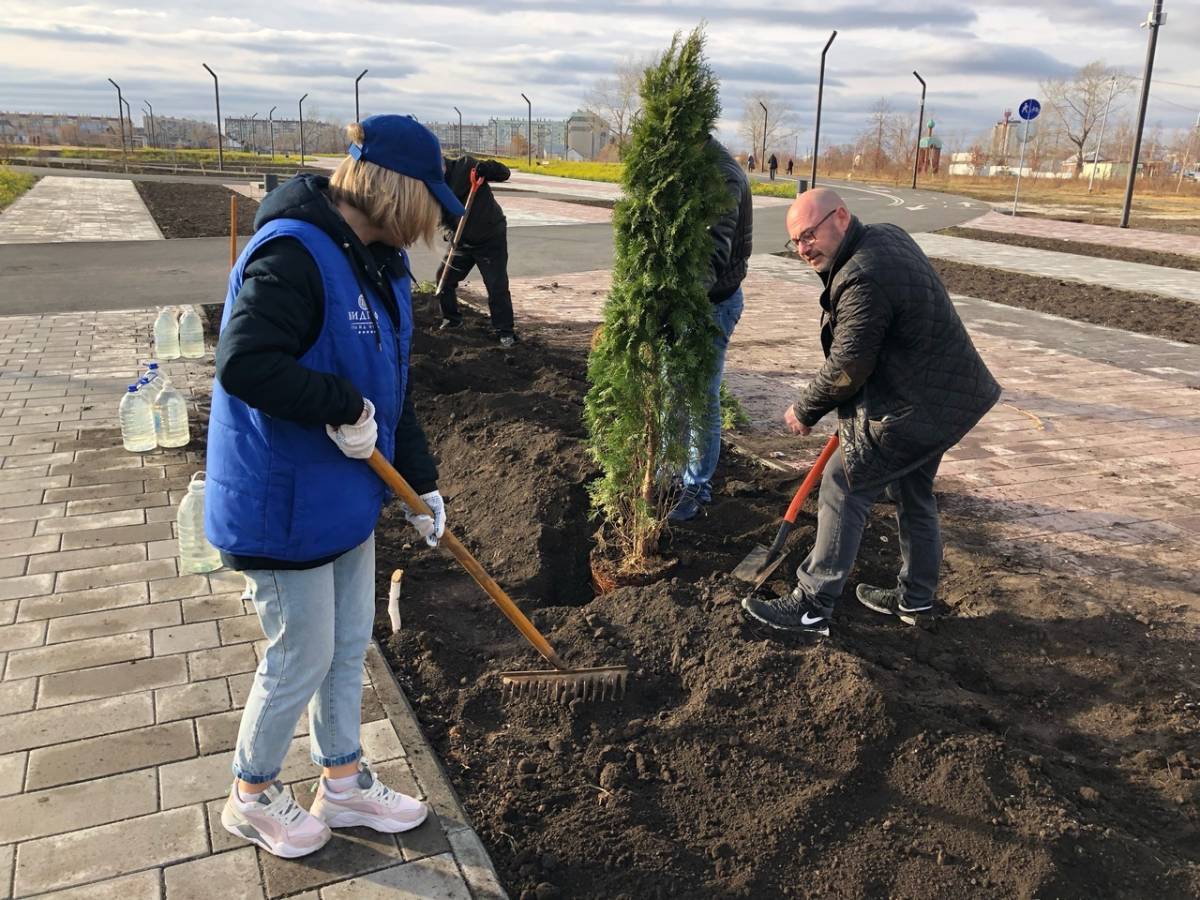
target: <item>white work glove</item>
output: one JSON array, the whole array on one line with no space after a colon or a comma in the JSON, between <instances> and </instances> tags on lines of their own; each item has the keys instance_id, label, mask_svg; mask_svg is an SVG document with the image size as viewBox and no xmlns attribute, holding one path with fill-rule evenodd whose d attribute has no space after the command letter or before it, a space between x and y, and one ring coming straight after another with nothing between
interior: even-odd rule
<instances>
[{"instance_id":1,"label":"white work glove","mask_svg":"<svg viewBox=\"0 0 1200 900\"><path fill-rule=\"evenodd\" d=\"M420 495L420 499L428 506L433 516L416 513L405 504L401 504L406 519L418 532L429 547L437 547L439 539L444 535L446 521L445 508L443 500L439 492L436 490Z\"/></svg>"},{"instance_id":2,"label":"white work glove","mask_svg":"<svg viewBox=\"0 0 1200 900\"><path fill-rule=\"evenodd\" d=\"M342 425L338 427L326 425L327 434L347 457L358 459L367 459L375 448L377 437L377 427L374 416L375 410L371 402L364 397L363 402L363 411L358 421L352 425Z\"/></svg>"}]
</instances>

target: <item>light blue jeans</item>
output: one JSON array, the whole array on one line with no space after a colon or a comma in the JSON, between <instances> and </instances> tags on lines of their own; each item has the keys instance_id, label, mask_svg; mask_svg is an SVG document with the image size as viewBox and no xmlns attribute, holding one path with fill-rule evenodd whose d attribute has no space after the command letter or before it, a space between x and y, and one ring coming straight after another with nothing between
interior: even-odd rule
<instances>
[{"instance_id":1,"label":"light blue jeans","mask_svg":"<svg viewBox=\"0 0 1200 900\"><path fill-rule=\"evenodd\" d=\"M363 665L374 622L375 541L373 536L327 565L305 570L249 570L244 572L269 645L256 673L241 720L233 764L234 776L250 784L260 784L276 780L305 705L309 709L311 758L318 766L331 767L353 762L361 756L360 735Z\"/></svg>"},{"instance_id":2,"label":"light blue jeans","mask_svg":"<svg viewBox=\"0 0 1200 900\"><path fill-rule=\"evenodd\" d=\"M684 487L692 491L701 503L711 502L711 481L718 465L721 443L720 387L722 380L726 352L733 332L743 312L744 300L741 287L722 303L712 304L712 313L718 332L714 340L717 353L714 372L709 385L709 396L707 414L702 422L692 424L690 438L689 463L683 475Z\"/></svg>"}]
</instances>

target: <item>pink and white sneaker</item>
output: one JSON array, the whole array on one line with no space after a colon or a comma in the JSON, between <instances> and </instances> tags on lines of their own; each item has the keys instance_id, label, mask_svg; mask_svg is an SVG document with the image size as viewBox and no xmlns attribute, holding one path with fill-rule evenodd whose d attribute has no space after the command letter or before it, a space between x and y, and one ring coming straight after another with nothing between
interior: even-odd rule
<instances>
[{"instance_id":1,"label":"pink and white sneaker","mask_svg":"<svg viewBox=\"0 0 1200 900\"><path fill-rule=\"evenodd\" d=\"M396 833L410 830L422 825L428 814L427 806L414 798L386 787L369 768L364 759L360 764L355 788L337 794L327 788L325 779L321 778L316 796L311 807L311 813L331 828L363 826L385 833Z\"/></svg>"},{"instance_id":2,"label":"pink and white sneaker","mask_svg":"<svg viewBox=\"0 0 1200 900\"><path fill-rule=\"evenodd\" d=\"M222 812L221 819L223 827L232 834L257 844L276 856L291 858L307 855L319 849L331 839L331 833L328 826L298 805L280 782L276 781L264 791L256 795L252 801L245 802L240 798L235 784Z\"/></svg>"}]
</instances>

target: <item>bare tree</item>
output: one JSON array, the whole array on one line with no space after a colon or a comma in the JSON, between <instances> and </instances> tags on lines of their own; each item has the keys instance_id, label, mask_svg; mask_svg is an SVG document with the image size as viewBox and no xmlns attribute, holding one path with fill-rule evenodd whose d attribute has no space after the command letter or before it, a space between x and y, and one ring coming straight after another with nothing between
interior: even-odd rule
<instances>
[{"instance_id":1,"label":"bare tree","mask_svg":"<svg viewBox=\"0 0 1200 900\"><path fill-rule=\"evenodd\" d=\"M793 133L797 130L794 113L788 101L772 92L761 91L750 95L746 99L739 133L748 143L752 152L757 156L762 150L764 143L764 122L765 118L767 153L775 152L779 155L783 155L784 148L791 149ZM765 116L761 104L768 108Z\"/></svg>"},{"instance_id":2,"label":"bare tree","mask_svg":"<svg viewBox=\"0 0 1200 900\"><path fill-rule=\"evenodd\" d=\"M1098 59L1084 66L1071 79L1050 79L1042 82L1042 89L1054 117L1068 141L1076 147L1075 177L1079 177L1083 171L1085 160L1085 149L1093 132L1100 124L1111 88L1114 105L1122 95L1133 90L1137 81Z\"/></svg>"},{"instance_id":3,"label":"bare tree","mask_svg":"<svg viewBox=\"0 0 1200 900\"><path fill-rule=\"evenodd\" d=\"M639 88L643 72L648 64L648 60L628 57L617 64L614 76L602 78L585 94L583 101L584 110L594 115L604 123L616 145L618 154L623 155L625 147L631 135L634 120L641 107Z\"/></svg>"}]
</instances>

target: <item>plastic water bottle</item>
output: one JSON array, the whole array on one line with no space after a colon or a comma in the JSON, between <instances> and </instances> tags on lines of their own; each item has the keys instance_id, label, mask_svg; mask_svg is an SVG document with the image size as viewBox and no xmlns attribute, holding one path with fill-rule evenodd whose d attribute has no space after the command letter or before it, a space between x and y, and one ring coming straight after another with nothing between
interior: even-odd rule
<instances>
[{"instance_id":1,"label":"plastic water bottle","mask_svg":"<svg viewBox=\"0 0 1200 900\"><path fill-rule=\"evenodd\" d=\"M180 392L172 386L169 380L162 379L163 386L154 402L155 417L158 445L165 448L176 448L186 446L190 440L190 433L186 401Z\"/></svg>"},{"instance_id":2,"label":"plastic water bottle","mask_svg":"<svg viewBox=\"0 0 1200 900\"><path fill-rule=\"evenodd\" d=\"M121 399L118 412L124 449L133 452L144 452L155 449L157 445L153 415L147 396L141 395L136 384L128 386L127 392Z\"/></svg>"},{"instance_id":3,"label":"plastic water bottle","mask_svg":"<svg viewBox=\"0 0 1200 900\"><path fill-rule=\"evenodd\" d=\"M162 389L162 378L157 378L152 382L143 376L137 382L138 394L144 398L152 414L156 438L161 438L161 423L156 404L158 396Z\"/></svg>"},{"instance_id":4,"label":"plastic water bottle","mask_svg":"<svg viewBox=\"0 0 1200 900\"><path fill-rule=\"evenodd\" d=\"M154 383L155 381L163 378L164 374L160 369L156 360L148 360L145 365L145 370L140 377L145 379L149 382Z\"/></svg>"},{"instance_id":5,"label":"plastic water bottle","mask_svg":"<svg viewBox=\"0 0 1200 900\"><path fill-rule=\"evenodd\" d=\"M156 356L160 359L168 360L180 357L179 334L179 326L173 307L165 307L160 310L154 325L154 339Z\"/></svg>"},{"instance_id":6,"label":"plastic water bottle","mask_svg":"<svg viewBox=\"0 0 1200 900\"><path fill-rule=\"evenodd\" d=\"M198 472L190 482L187 493L180 504L177 520L180 563L180 571L184 573L203 573L213 571L221 567L222 563L218 552L207 539L204 530L204 508L205 472Z\"/></svg>"},{"instance_id":7,"label":"plastic water bottle","mask_svg":"<svg viewBox=\"0 0 1200 900\"><path fill-rule=\"evenodd\" d=\"M193 306L189 305L184 307L178 324L179 332L179 344L181 355L185 358L202 358L205 349L203 331L203 325L200 317Z\"/></svg>"}]
</instances>

